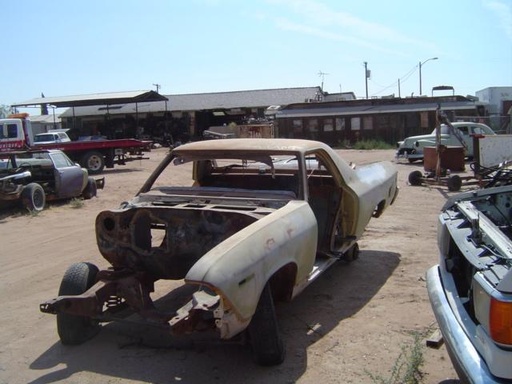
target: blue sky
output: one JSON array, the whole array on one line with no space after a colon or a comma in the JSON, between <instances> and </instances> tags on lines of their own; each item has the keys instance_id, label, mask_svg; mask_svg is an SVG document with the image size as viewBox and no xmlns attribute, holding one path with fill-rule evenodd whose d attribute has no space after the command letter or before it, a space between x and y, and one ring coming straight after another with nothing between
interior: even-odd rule
<instances>
[{"instance_id":1,"label":"blue sky","mask_svg":"<svg viewBox=\"0 0 512 384\"><path fill-rule=\"evenodd\" d=\"M162 94L179 94L312 86L323 85L326 92L354 92L358 98L366 97L364 61L372 73L367 85L369 96L401 95L402 97L419 94L419 63L435 57L422 65L422 93L431 95L431 87L438 85L453 85L456 94L467 95L491 86L512 86L512 0L438 0L420 1L400 0L376 1L316 0L193 0L185 1L157 0L50 0L0 0L2 13L3 53L0 63L0 104L8 105L38 97L43 93L48 97L96 93L156 89L158 83Z\"/></svg>"}]
</instances>

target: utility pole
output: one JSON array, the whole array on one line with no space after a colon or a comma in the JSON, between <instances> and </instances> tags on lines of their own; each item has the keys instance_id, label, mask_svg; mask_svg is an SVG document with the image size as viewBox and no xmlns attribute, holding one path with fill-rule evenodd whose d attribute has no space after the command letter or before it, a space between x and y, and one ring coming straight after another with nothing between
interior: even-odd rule
<instances>
[{"instance_id":1,"label":"utility pole","mask_svg":"<svg viewBox=\"0 0 512 384\"><path fill-rule=\"evenodd\" d=\"M365 81L366 95L366 99L368 99L368 78L370 77L369 74L369 70L367 68L367 62L364 62L365 72Z\"/></svg>"}]
</instances>

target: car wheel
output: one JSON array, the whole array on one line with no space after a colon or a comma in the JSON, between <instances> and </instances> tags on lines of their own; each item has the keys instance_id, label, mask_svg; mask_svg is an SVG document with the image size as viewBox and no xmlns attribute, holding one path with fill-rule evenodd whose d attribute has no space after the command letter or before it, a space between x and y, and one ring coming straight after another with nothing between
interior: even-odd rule
<instances>
[{"instance_id":1,"label":"car wheel","mask_svg":"<svg viewBox=\"0 0 512 384\"><path fill-rule=\"evenodd\" d=\"M348 251L343 254L342 259L347 262L351 262L357 260L359 257L360 250L359 249L358 243L355 243Z\"/></svg>"},{"instance_id":2,"label":"car wheel","mask_svg":"<svg viewBox=\"0 0 512 384\"><path fill-rule=\"evenodd\" d=\"M46 200L46 196L43 188L37 183L30 183L24 187L21 194L21 201L23 206L27 209L32 212L39 212L43 210L45 205Z\"/></svg>"},{"instance_id":3,"label":"car wheel","mask_svg":"<svg viewBox=\"0 0 512 384\"><path fill-rule=\"evenodd\" d=\"M97 174L102 172L104 168L105 164L103 155L99 152L95 151L91 151L86 153L82 158L81 163L80 163L82 167L87 169L90 174Z\"/></svg>"},{"instance_id":4,"label":"car wheel","mask_svg":"<svg viewBox=\"0 0 512 384\"><path fill-rule=\"evenodd\" d=\"M87 184L82 194L83 198L86 199L91 199L91 198L96 196L97 194L97 189L96 182L93 178L89 177L87 183Z\"/></svg>"},{"instance_id":5,"label":"car wheel","mask_svg":"<svg viewBox=\"0 0 512 384\"><path fill-rule=\"evenodd\" d=\"M423 175L421 171L417 170L412 172L411 172L408 177L409 184L413 186L420 186L422 182L422 179Z\"/></svg>"},{"instance_id":6,"label":"car wheel","mask_svg":"<svg viewBox=\"0 0 512 384\"><path fill-rule=\"evenodd\" d=\"M280 364L284 361L285 353L285 347L279 329L270 287L269 283L267 283L261 294L255 313L248 327L248 331L252 350L255 361L260 365L264 366L268 366Z\"/></svg>"},{"instance_id":7,"label":"car wheel","mask_svg":"<svg viewBox=\"0 0 512 384\"><path fill-rule=\"evenodd\" d=\"M461 177L457 175L452 175L454 176L449 177L447 181L447 186L449 190L450 191L454 192L459 191L462 185L462 181Z\"/></svg>"},{"instance_id":8,"label":"car wheel","mask_svg":"<svg viewBox=\"0 0 512 384\"><path fill-rule=\"evenodd\" d=\"M75 345L80 344L88 340L97 334L100 329L99 323L91 318L82 316L72 315L64 313L57 313L57 330L62 344L67 345ZM98 268L94 264L82 262L76 263L70 266L65 273L59 289L59 296L66 295L80 295L89 289L94 284L98 272Z\"/></svg>"}]
</instances>

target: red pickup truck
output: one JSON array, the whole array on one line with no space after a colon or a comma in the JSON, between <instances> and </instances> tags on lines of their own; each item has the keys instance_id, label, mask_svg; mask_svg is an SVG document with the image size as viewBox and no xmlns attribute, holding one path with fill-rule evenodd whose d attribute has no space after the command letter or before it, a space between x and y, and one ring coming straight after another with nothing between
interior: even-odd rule
<instances>
[{"instance_id":1,"label":"red pickup truck","mask_svg":"<svg viewBox=\"0 0 512 384\"><path fill-rule=\"evenodd\" d=\"M78 163L84 168L88 170L90 174L97 174L102 172L105 167L112 168L116 165L123 165L130 161L145 159L143 155L145 151L149 150L150 143L135 139L122 139L110 140L104 139L84 140L43 144L34 143L32 130L28 114L23 113L21 114L14 114L5 119L0 119L0 150L35 148L54 149L58 149L66 153L70 159Z\"/></svg>"}]
</instances>

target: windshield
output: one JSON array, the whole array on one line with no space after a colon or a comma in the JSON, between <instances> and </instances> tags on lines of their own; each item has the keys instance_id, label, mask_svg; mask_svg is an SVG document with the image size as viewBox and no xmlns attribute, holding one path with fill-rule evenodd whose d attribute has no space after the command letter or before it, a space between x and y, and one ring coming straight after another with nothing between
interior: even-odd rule
<instances>
[{"instance_id":1,"label":"windshield","mask_svg":"<svg viewBox=\"0 0 512 384\"><path fill-rule=\"evenodd\" d=\"M258 196L258 191L262 193L284 193L288 196L300 196L301 190L299 181L301 172L298 165L300 162L296 156L279 154L241 153L231 153L201 154L195 153L179 153L180 157L175 157L162 171L155 179L156 174L149 179L155 178L151 187L147 184L145 188L158 189L167 193L172 193L173 187L189 187L196 188L201 187L208 191L222 192L224 196L240 193L244 191ZM188 178L188 183L184 182Z\"/></svg>"},{"instance_id":2,"label":"windshield","mask_svg":"<svg viewBox=\"0 0 512 384\"><path fill-rule=\"evenodd\" d=\"M57 139L57 137L53 134L39 134L35 136L34 141L35 142L39 142L56 141Z\"/></svg>"}]
</instances>

